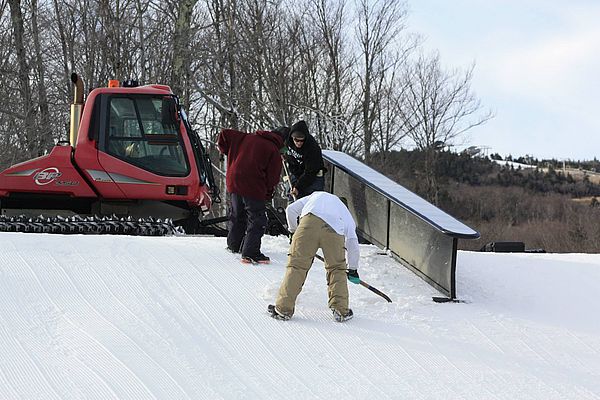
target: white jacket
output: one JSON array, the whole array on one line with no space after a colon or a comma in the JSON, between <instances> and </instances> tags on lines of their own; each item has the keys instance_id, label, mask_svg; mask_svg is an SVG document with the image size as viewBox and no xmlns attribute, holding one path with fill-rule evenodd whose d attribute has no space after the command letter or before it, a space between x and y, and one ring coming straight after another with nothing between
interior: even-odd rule
<instances>
[{"instance_id":1,"label":"white jacket","mask_svg":"<svg viewBox=\"0 0 600 400\"><path fill-rule=\"evenodd\" d=\"M356 233L356 224L348 209L337 196L327 192L317 191L308 196L302 198L289 205L286 210L286 215L289 229L292 233L297 229L298 223L298 218L310 213L318 217L328 224L336 233L345 236L345 244L347 255L348 269L358 269L360 253L358 239Z\"/></svg>"}]
</instances>

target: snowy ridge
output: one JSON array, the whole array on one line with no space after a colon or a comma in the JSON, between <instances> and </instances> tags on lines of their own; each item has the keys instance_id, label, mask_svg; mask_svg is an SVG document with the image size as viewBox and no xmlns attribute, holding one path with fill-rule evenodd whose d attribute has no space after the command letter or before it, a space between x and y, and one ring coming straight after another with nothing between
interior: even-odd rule
<instances>
[{"instance_id":1,"label":"snowy ridge","mask_svg":"<svg viewBox=\"0 0 600 400\"><path fill-rule=\"evenodd\" d=\"M324 267L315 260L292 321L282 322L267 317L266 306L274 300L283 275L288 245L287 238L264 237L263 250L274 262L268 266L250 266L240 263L237 256L226 252L224 238L97 236L0 233L0 399L332 399L583 399L600 399L600 305L596 298L600 288L600 255L566 254L503 254L459 252L457 266L458 304L435 304L430 299L439 293L372 246L361 246L361 278L388 294L394 302L389 303L358 285L350 285L351 305L357 316L347 323L335 323L327 309Z\"/></svg>"}]
</instances>

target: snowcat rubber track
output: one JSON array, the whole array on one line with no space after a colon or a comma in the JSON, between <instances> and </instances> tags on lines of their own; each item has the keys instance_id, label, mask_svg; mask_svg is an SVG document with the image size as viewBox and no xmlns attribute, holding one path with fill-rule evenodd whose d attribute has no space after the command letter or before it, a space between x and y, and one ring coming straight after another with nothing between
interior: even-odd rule
<instances>
[{"instance_id":1,"label":"snowcat rubber track","mask_svg":"<svg viewBox=\"0 0 600 400\"><path fill-rule=\"evenodd\" d=\"M118 235L151 236L183 235L185 233L181 227L175 226L171 220L162 220L149 218L145 219L119 218L115 216L97 216L45 217L41 216L33 218L26 216L6 216L0 215L0 232L48 233L57 234L93 234L97 235L110 234Z\"/></svg>"}]
</instances>

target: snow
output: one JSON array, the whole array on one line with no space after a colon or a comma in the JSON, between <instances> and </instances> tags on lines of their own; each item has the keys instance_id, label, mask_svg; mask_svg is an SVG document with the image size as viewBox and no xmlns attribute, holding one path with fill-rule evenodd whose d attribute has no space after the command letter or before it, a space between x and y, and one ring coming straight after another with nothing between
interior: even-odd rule
<instances>
[{"instance_id":1,"label":"snow","mask_svg":"<svg viewBox=\"0 0 600 400\"><path fill-rule=\"evenodd\" d=\"M502 166L511 167L515 169L521 168L522 169L533 169L538 168L534 165L532 165L520 163L512 161L498 160L492 159L494 162Z\"/></svg>"},{"instance_id":2,"label":"snow","mask_svg":"<svg viewBox=\"0 0 600 400\"><path fill-rule=\"evenodd\" d=\"M269 318L265 307L274 301L284 271L288 242L284 237L264 237L262 250L274 260L270 265L253 266L240 263L237 255L226 252L224 238L200 237L151 237L60 235L0 233L0 399L374 399L600 399L600 255L570 254L507 254L459 252L457 264L457 295L464 302L440 304L430 301L438 292L373 246L361 245L361 278L389 295L394 302L389 303L359 285L349 285L354 319L342 324L334 322L327 308L324 267L316 260L300 296L294 318L286 323Z\"/></svg>"}]
</instances>

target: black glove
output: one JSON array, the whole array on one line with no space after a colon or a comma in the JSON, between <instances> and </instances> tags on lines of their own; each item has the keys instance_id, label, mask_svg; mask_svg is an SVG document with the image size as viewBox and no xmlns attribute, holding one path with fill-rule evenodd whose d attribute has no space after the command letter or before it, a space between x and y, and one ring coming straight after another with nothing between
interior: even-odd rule
<instances>
[{"instance_id":1,"label":"black glove","mask_svg":"<svg viewBox=\"0 0 600 400\"><path fill-rule=\"evenodd\" d=\"M346 272L349 281L355 284L360 284L360 280L359 275L356 269L348 269Z\"/></svg>"}]
</instances>

